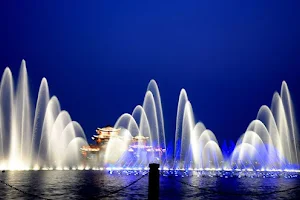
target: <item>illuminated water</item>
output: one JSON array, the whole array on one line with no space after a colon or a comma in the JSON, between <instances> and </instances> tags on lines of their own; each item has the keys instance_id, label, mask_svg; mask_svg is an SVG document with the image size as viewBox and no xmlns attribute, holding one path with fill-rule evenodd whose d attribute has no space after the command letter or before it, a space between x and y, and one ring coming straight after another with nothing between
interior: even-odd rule
<instances>
[{"instance_id":1,"label":"illuminated water","mask_svg":"<svg viewBox=\"0 0 300 200\"><path fill-rule=\"evenodd\" d=\"M166 148L166 134L164 128L164 122L163 111L159 89L155 81L151 80L148 85L143 103L135 107L131 114L125 113L116 120L115 128L121 128L120 134L111 138L107 144L100 161L91 167L128 167L145 168L151 162L160 163L162 168L211 170L212 169L251 169L270 170L299 169L299 141L298 132L291 96L286 82L282 82L280 93L275 92L270 107L264 105L258 110L257 118L252 121L246 129L244 134L239 138L231 155L224 155L220 148L217 138L213 132L205 127L203 123L196 120L194 116L192 105L185 90L181 89L178 101L174 147L174 153ZM41 82L37 100L31 100L26 65L23 59L21 66L18 81L14 81L10 69L6 68L3 73L0 88L0 169L44 169L82 168L89 167L82 159L80 147L87 144L86 137L79 123L73 121L67 111L61 110L58 98L54 96L50 97L47 80L43 78ZM136 143L131 142L135 139Z\"/></svg>"},{"instance_id":2,"label":"illuminated water","mask_svg":"<svg viewBox=\"0 0 300 200\"><path fill-rule=\"evenodd\" d=\"M85 135L80 125L76 122L71 120L69 113L61 109L58 99L54 96L50 98L50 96L47 79L43 78L41 82L37 99L35 104L30 98L27 70L25 62L23 59L21 66L16 88L10 68L6 68L2 76L0 88L0 169L28 169L44 167L53 167L78 166L80 163L80 151L77 150L82 146L86 144L86 140Z\"/></svg>"},{"instance_id":3,"label":"illuminated water","mask_svg":"<svg viewBox=\"0 0 300 200\"><path fill-rule=\"evenodd\" d=\"M175 169L186 168L184 169L192 168L203 169L210 168L233 169L231 168L244 169L250 168L255 169L292 169L299 168L299 139L297 125L294 115L294 111L290 93L286 81L282 82L280 93L275 92L270 107L264 105L258 110L257 118L250 123L245 132L238 140L234 149L229 156L224 157L215 134L211 130L207 129L203 123L195 120L191 102L190 102L186 91L182 89L179 96L177 112L175 138L173 155L157 154L154 150L158 148L166 149L164 136L162 105L160 101L160 93L156 82L151 79L142 105L138 105L131 114L126 113L120 116L115 125L115 128L122 128L122 135L126 139L122 142L122 139L114 139L109 142L109 147L106 152L107 162L114 166L124 166L124 162L119 163L126 158L125 166L138 167L143 167L147 161L156 162L161 164L166 167ZM150 138L146 144L153 147L153 151L146 152L139 149L127 156L127 148L117 149L113 147L124 143L126 147L130 148L130 144L123 142L128 141L135 136L145 136ZM149 88L154 88L152 92Z\"/></svg>"},{"instance_id":4,"label":"illuminated water","mask_svg":"<svg viewBox=\"0 0 300 200\"><path fill-rule=\"evenodd\" d=\"M25 192L51 199L147 199L148 185L148 177L147 175L135 184L111 196L104 198L99 198L106 195L110 192L123 187L140 177L140 175L120 175L117 173L110 174L106 171L71 171L10 171L0 174L0 180L10 184ZM160 199L240 199L294 199L300 195L300 183L299 178L265 178L261 177L256 179L241 177L211 177L207 176L203 177L193 176L185 177L174 177L160 176ZM36 199L31 196L26 195L5 185L0 182L0 199ZM210 194L205 191L200 190L181 183L180 181L211 191L217 191L221 194ZM262 196L253 196L249 194L259 194L267 192L280 191L287 190L286 191ZM249 196L241 196L246 193ZM292 190L287 189L298 187Z\"/></svg>"}]
</instances>

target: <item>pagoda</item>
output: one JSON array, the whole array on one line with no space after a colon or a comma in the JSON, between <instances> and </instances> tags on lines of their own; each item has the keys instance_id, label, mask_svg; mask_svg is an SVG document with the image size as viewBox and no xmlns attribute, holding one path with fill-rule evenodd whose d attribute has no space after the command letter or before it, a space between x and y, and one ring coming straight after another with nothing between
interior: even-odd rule
<instances>
[{"instance_id":1,"label":"pagoda","mask_svg":"<svg viewBox=\"0 0 300 200\"><path fill-rule=\"evenodd\" d=\"M103 128L97 128L96 131L97 135L93 135L92 139L98 144L100 145L104 143L107 143L111 137L120 137L119 134L121 129L119 128L117 129L110 126L107 126Z\"/></svg>"},{"instance_id":2,"label":"pagoda","mask_svg":"<svg viewBox=\"0 0 300 200\"><path fill-rule=\"evenodd\" d=\"M120 135L121 129L119 128L115 128L111 126L107 126L103 128L98 128L94 131L97 133L90 138L96 143L83 146L80 149L84 159L84 163L88 162L90 164L94 163L95 165L100 164L104 161L104 157L105 151L107 144L111 138L117 138L122 140L127 143L128 141L124 140L125 138ZM129 142L127 151L133 155L136 159L140 159L140 154L146 153L146 154L150 153L147 157L152 155L160 159L162 155L166 150L159 147L154 147L146 143L150 139L140 134L139 135L132 137ZM151 153L151 152L155 153L154 154Z\"/></svg>"},{"instance_id":3,"label":"pagoda","mask_svg":"<svg viewBox=\"0 0 300 200\"><path fill-rule=\"evenodd\" d=\"M85 161L88 160L99 162L103 156L104 150L105 152L106 145L111 137L119 137L119 133L121 129L116 129L110 126L107 126L103 128L97 128L95 132L98 134L94 135L93 134L92 140L95 141L95 144L91 144L84 146L83 145L80 149L82 154Z\"/></svg>"}]
</instances>

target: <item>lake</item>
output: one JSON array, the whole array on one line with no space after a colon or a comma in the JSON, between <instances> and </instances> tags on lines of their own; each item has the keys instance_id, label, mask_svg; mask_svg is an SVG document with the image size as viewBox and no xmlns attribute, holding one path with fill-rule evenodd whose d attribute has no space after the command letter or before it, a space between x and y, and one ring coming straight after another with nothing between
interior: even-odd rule
<instances>
[{"instance_id":1,"label":"lake","mask_svg":"<svg viewBox=\"0 0 300 200\"><path fill-rule=\"evenodd\" d=\"M141 173L132 173L128 175L115 172L111 174L107 171L80 170L54 171L7 171L0 174L0 199L40 199L39 197L50 199L143 199L147 199L148 187L148 175L141 176ZM294 178L276 177L278 178L263 178L235 177L226 176L220 177L199 176L190 174L189 176L174 176L160 175L160 199L294 199L300 196L300 180L299 176ZM141 179L129 187L107 197L110 192L115 191L133 182L138 179ZM265 195L259 196L263 193L269 193ZM14 186L17 190L7 185Z\"/></svg>"}]
</instances>

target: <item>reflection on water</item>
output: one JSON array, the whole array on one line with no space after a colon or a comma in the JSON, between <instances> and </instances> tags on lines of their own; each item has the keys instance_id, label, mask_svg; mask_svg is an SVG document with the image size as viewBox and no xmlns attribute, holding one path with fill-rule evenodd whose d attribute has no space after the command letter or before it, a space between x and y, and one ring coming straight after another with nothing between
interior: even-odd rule
<instances>
[{"instance_id":1,"label":"reflection on water","mask_svg":"<svg viewBox=\"0 0 300 200\"><path fill-rule=\"evenodd\" d=\"M26 192L52 199L101 199L99 197L130 184L142 175L128 175L110 174L104 171L9 171L0 174L0 180L1 180ZM181 181L200 188L210 189L216 191L235 193L237 194L254 192L254 193L278 191L284 190L295 187L300 187L300 183L299 178L293 178L289 179L283 178L235 178L205 177L189 176L191 177L169 177L161 176L160 183L160 199L193 199L221 199L276 199L280 198L289 199L294 199L300 195L300 189L291 190L259 197L251 196L231 196L223 194L211 194L206 192L179 182ZM146 176L135 184L111 196L103 199L147 199L148 185L148 177ZM35 199L31 196L26 195L3 184L0 184L0 199Z\"/></svg>"}]
</instances>

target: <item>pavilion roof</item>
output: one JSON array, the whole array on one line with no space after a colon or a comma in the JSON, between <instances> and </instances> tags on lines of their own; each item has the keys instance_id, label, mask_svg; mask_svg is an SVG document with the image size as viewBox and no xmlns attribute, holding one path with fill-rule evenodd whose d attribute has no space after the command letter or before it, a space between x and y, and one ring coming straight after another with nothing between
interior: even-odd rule
<instances>
[{"instance_id":1,"label":"pavilion roof","mask_svg":"<svg viewBox=\"0 0 300 200\"><path fill-rule=\"evenodd\" d=\"M122 129L118 128L117 129L113 127L109 126L102 128L97 128L97 131L106 132L117 132L121 130Z\"/></svg>"},{"instance_id":2,"label":"pavilion roof","mask_svg":"<svg viewBox=\"0 0 300 200\"><path fill-rule=\"evenodd\" d=\"M145 140L150 138L148 137L147 137L140 135L136 135L138 136L133 137L133 139L140 140Z\"/></svg>"}]
</instances>

